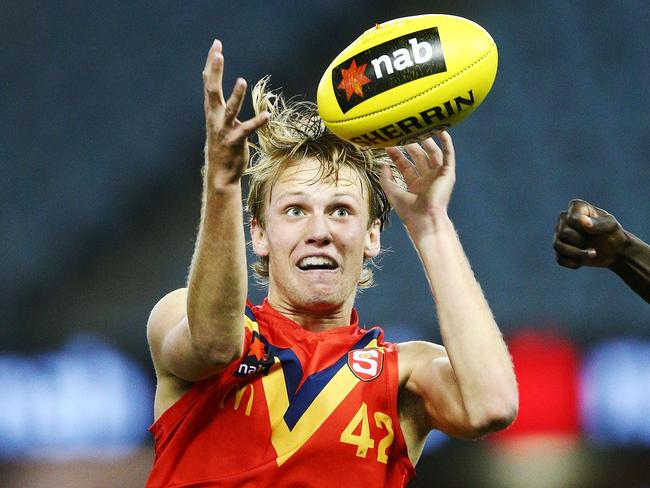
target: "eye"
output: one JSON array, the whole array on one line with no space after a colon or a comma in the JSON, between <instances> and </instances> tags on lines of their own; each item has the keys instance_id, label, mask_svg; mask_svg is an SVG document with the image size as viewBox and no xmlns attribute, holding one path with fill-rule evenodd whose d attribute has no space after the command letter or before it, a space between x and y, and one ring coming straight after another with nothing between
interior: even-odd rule
<instances>
[{"instance_id":1,"label":"eye","mask_svg":"<svg viewBox=\"0 0 650 488\"><path fill-rule=\"evenodd\" d=\"M349 215L350 215L350 211L346 208L342 207L339 207L334 210L333 215L337 217L345 217Z\"/></svg>"},{"instance_id":2,"label":"eye","mask_svg":"<svg viewBox=\"0 0 650 488\"><path fill-rule=\"evenodd\" d=\"M290 215L288 216L297 217L303 215L304 215L304 213L302 209L298 207L292 206L285 210L285 214Z\"/></svg>"}]
</instances>

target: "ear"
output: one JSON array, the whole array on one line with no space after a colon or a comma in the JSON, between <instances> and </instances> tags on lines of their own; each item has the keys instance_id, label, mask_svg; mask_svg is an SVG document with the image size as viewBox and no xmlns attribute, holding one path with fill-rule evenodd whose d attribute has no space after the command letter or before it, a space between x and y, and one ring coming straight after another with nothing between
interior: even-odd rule
<instances>
[{"instance_id":1,"label":"ear","mask_svg":"<svg viewBox=\"0 0 650 488\"><path fill-rule=\"evenodd\" d=\"M256 218L253 218L250 223L250 227L251 239L253 250L256 255L260 257L268 256L269 253L268 248L268 243L266 237L266 233L262 226L259 223Z\"/></svg>"},{"instance_id":2,"label":"ear","mask_svg":"<svg viewBox=\"0 0 650 488\"><path fill-rule=\"evenodd\" d=\"M371 225L367 232L366 241L364 252L364 258L371 258L375 257L379 254L381 246L380 245L380 219L376 219Z\"/></svg>"}]
</instances>

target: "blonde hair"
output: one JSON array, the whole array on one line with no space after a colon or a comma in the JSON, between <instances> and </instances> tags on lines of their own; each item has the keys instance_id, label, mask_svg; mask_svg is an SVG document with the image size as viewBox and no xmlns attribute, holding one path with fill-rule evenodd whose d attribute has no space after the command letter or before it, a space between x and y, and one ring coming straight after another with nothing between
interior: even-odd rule
<instances>
[{"instance_id":1,"label":"blonde hair","mask_svg":"<svg viewBox=\"0 0 650 488\"><path fill-rule=\"evenodd\" d=\"M388 225L391 206L379 182L382 165L388 164L398 182L402 180L401 175L383 150L361 148L339 138L326 128L314 103L294 100L285 100L281 93L267 90L269 76L261 79L252 90L253 105L256 115L266 110L270 115L268 123L257 131L258 144L251 144L254 154L246 174L250 175L247 207L251 220L255 219L261 227L265 226L264 211L266 201L275 182L286 167L308 158L316 158L321 164L318 180L331 178L336 184L341 167L348 167L358 174L362 183L362 191L368 191L369 215L368 229L379 218L381 230ZM251 265L259 282L266 285L269 273L267 257L262 257ZM364 263L358 284L358 288L367 288L373 284L372 260L367 259Z\"/></svg>"}]
</instances>

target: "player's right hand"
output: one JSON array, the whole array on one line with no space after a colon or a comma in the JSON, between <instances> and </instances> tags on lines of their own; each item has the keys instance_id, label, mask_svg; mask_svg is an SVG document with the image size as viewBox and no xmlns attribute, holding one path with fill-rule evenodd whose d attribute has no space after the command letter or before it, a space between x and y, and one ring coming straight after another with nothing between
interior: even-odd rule
<instances>
[{"instance_id":1,"label":"player's right hand","mask_svg":"<svg viewBox=\"0 0 650 488\"><path fill-rule=\"evenodd\" d=\"M249 157L249 151L247 142L248 136L267 122L269 116L268 112L263 112L252 118L243 122L237 119L240 112L246 91L246 81L242 78L238 78L231 95L226 102L224 97L222 84L224 60L222 52L222 44L219 40L215 40L210 48L203 73L204 93L204 107L206 123L206 146L205 150L207 182L215 189L238 183L248 163Z\"/></svg>"},{"instance_id":2,"label":"player's right hand","mask_svg":"<svg viewBox=\"0 0 650 488\"><path fill-rule=\"evenodd\" d=\"M628 235L613 215L582 200L575 199L571 201L567 210L560 213L555 230L553 245L558 263L566 267L576 269L584 265L588 266L609 267L615 264L621 256L629 240Z\"/></svg>"}]
</instances>

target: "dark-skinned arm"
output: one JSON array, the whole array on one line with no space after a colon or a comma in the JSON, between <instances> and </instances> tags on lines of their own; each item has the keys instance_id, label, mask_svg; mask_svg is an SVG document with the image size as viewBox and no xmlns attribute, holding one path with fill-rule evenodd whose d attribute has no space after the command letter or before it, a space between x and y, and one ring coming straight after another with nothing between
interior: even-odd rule
<instances>
[{"instance_id":1,"label":"dark-skinned arm","mask_svg":"<svg viewBox=\"0 0 650 488\"><path fill-rule=\"evenodd\" d=\"M554 246L558 263L563 266L574 269L587 266L608 268L618 275L626 284L647 302L650 303L650 245L624 229L613 215L585 201L576 199L571 201L567 210L559 215L554 237Z\"/></svg>"}]
</instances>

